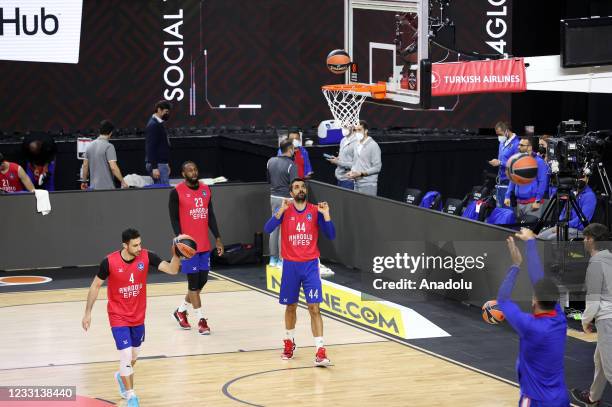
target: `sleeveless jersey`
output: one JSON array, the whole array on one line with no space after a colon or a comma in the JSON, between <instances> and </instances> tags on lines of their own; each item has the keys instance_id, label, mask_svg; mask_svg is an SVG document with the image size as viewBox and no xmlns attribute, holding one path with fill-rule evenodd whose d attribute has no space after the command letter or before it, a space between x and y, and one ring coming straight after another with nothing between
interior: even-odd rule
<instances>
[{"instance_id":1,"label":"sleeveless jersey","mask_svg":"<svg viewBox=\"0 0 612 407\"><path fill-rule=\"evenodd\" d=\"M179 220L181 233L190 235L197 242L197 253L210 251L211 246L209 241L208 210L209 202L211 198L211 193L210 189L207 185L200 183L198 190L191 190L184 181L175 187L179 197Z\"/></svg>"},{"instance_id":2,"label":"sleeveless jersey","mask_svg":"<svg viewBox=\"0 0 612 407\"><path fill-rule=\"evenodd\" d=\"M8 193L21 191L25 189L24 188L19 178L18 173L19 165L16 163L9 162L9 168L6 174L2 174L0 171L0 189L1 189Z\"/></svg>"},{"instance_id":3,"label":"sleeveless jersey","mask_svg":"<svg viewBox=\"0 0 612 407\"><path fill-rule=\"evenodd\" d=\"M137 257L130 263L125 262L121 256L120 251L114 252L107 256L109 266L108 289L107 288L108 304L107 309L111 327L126 326L135 326L142 325L145 319L146 305L146 283L149 266L149 258L148 251L143 249L138 257Z\"/></svg>"},{"instance_id":4,"label":"sleeveless jersey","mask_svg":"<svg viewBox=\"0 0 612 407\"><path fill-rule=\"evenodd\" d=\"M318 259L320 255L318 247L318 210L316 205L308 203L304 211L298 212L293 204L283 213L283 218L281 226L281 254L283 259L291 261L303 262Z\"/></svg>"}]
</instances>

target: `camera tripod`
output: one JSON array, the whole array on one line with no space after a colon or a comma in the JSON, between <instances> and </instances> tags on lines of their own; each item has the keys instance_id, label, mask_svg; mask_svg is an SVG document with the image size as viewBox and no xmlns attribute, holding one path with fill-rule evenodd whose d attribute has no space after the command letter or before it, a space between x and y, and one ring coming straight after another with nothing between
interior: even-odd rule
<instances>
[{"instance_id":1,"label":"camera tripod","mask_svg":"<svg viewBox=\"0 0 612 407\"><path fill-rule=\"evenodd\" d=\"M557 229L557 241L569 241L569 222L571 214L571 209L574 209L584 227L588 225L589 221L580 208L576 198L571 191L571 186L560 184L555 194L547 204L541 217L534 230L537 233L539 233L547 221L554 222ZM560 220L557 216L563 209L564 215ZM567 203L562 207L564 200Z\"/></svg>"}]
</instances>

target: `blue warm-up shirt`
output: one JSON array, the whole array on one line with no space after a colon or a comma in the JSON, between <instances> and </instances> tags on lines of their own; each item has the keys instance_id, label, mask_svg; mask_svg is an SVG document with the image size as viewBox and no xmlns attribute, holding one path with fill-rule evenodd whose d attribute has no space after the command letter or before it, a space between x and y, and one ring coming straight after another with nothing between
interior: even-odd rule
<instances>
[{"instance_id":1,"label":"blue warm-up shirt","mask_svg":"<svg viewBox=\"0 0 612 407\"><path fill-rule=\"evenodd\" d=\"M553 311L539 314L534 314L522 312L516 303L511 300L511 294L520 269L516 266L511 266L499 290L497 301L507 320L520 337L519 354L516 366L521 393L535 400L544 401L569 402L564 375L564 355L567 326L566 317L558 302ZM543 267L537 251L535 238L526 242L526 256L529 275L532 285L544 277Z\"/></svg>"},{"instance_id":2,"label":"blue warm-up shirt","mask_svg":"<svg viewBox=\"0 0 612 407\"><path fill-rule=\"evenodd\" d=\"M514 134L514 137L509 141L500 142L498 149L498 158L500 161L499 171L498 175L500 183L507 183L508 179L506 172L506 166L508 159L518 152L518 145L520 141L518 136Z\"/></svg>"},{"instance_id":3,"label":"blue warm-up shirt","mask_svg":"<svg viewBox=\"0 0 612 407\"><path fill-rule=\"evenodd\" d=\"M587 185L583 190L576 194L576 199L579 207L586 218L590 222L593 217L597 203L597 198L592 189ZM575 210L572 208L568 224L570 228L575 228L579 230L583 230L584 226ZM560 220L565 219L565 208L561 211Z\"/></svg>"},{"instance_id":4,"label":"blue warm-up shirt","mask_svg":"<svg viewBox=\"0 0 612 407\"><path fill-rule=\"evenodd\" d=\"M511 180L509 183L508 189L504 198L510 199L513 192L518 200L529 200L535 198L535 201L540 202L544 199L546 193L549 185L549 177L548 173L549 169L547 164L541 157L536 154L531 155L536 159L538 167L537 176L532 182L526 185L522 185L514 184Z\"/></svg>"}]
</instances>

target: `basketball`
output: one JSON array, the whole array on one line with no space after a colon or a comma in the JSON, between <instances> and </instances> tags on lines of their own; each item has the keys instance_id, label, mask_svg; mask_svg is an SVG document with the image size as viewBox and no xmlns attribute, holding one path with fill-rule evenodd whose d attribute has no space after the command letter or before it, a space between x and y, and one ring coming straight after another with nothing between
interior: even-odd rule
<instances>
[{"instance_id":1,"label":"basketball","mask_svg":"<svg viewBox=\"0 0 612 407\"><path fill-rule=\"evenodd\" d=\"M345 50L337 49L330 52L327 57L327 66L330 71L335 74L342 74L348 70L351 64L351 59L349 55Z\"/></svg>"},{"instance_id":2,"label":"basketball","mask_svg":"<svg viewBox=\"0 0 612 407\"><path fill-rule=\"evenodd\" d=\"M538 165L536 159L527 153L518 153L509 158L507 162L506 171L508 176L513 183L521 185L526 185L532 182L536 178L538 170Z\"/></svg>"},{"instance_id":3,"label":"basketball","mask_svg":"<svg viewBox=\"0 0 612 407\"><path fill-rule=\"evenodd\" d=\"M490 300L485 303L482 307L482 316L485 322L492 324L498 324L504 321L505 317L503 313L500 309L498 304L496 300Z\"/></svg>"},{"instance_id":4,"label":"basketball","mask_svg":"<svg viewBox=\"0 0 612 407\"><path fill-rule=\"evenodd\" d=\"M195 255L197 251L197 245L191 236L184 234L177 236L173 241L174 249L177 256L189 259Z\"/></svg>"}]
</instances>

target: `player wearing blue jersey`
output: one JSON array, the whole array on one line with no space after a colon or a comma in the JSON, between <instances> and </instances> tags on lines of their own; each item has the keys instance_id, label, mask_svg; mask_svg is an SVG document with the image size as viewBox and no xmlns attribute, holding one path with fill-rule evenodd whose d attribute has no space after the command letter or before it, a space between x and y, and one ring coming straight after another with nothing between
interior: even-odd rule
<instances>
[{"instance_id":1,"label":"player wearing blue jersey","mask_svg":"<svg viewBox=\"0 0 612 407\"><path fill-rule=\"evenodd\" d=\"M543 267L536 248L535 234L531 230L524 228L515 236L526 242L527 268L534 292L532 300L533 313L522 312L516 303L511 300L512 292L523 258L512 237L506 239L513 262L499 290L497 301L507 320L520 337L519 354L516 365L521 395L518 407L569 407L569 400L564 375L564 355L567 326L565 315L559 304L559 290L553 281L544 277Z\"/></svg>"}]
</instances>

